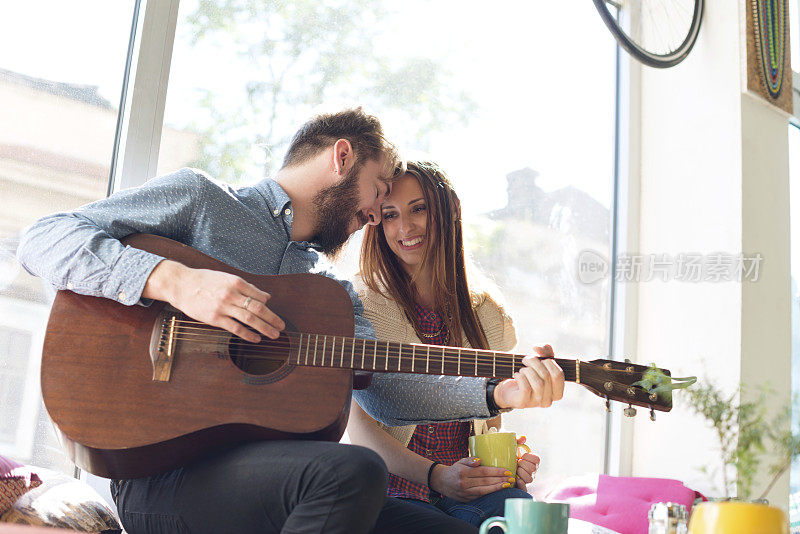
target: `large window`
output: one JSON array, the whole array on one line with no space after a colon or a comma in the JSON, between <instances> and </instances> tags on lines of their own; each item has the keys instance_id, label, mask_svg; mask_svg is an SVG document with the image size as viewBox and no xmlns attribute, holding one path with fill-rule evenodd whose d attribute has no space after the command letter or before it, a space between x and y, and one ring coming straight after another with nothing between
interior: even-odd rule
<instances>
[{"instance_id":1,"label":"large window","mask_svg":"<svg viewBox=\"0 0 800 534\"><path fill-rule=\"evenodd\" d=\"M800 0L795 0L789 3L790 15L789 19L790 31L791 58L794 84L793 90L794 104L794 116L788 129L789 147L790 186L791 292L791 385L793 399L800 399L800 246L797 245L800 234L800 108L798 104L800 100ZM800 462L796 461L791 466L790 487L790 508L793 529L800 520ZM793 431L800 429L800 414L796 410L798 406L793 403L792 424Z\"/></svg>"},{"instance_id":2,"label":"large window","mask_svg":"<svg viewBox=\"0 0 800 534\"><path fill-rule=\"evenodd\" d=\"M166 173L186 164L201 167L219 179L248 184L275 173L294 128L314 112L361 105L382 118L388 134L407 157L437 160L453 179L464 208L468 252L488 282L498 288L517 327L518 352L528 353L535 344L551 343L560 356L587 359L607 357L610 326L609 279L581 281L577 276L580 253L587 251L610 257L616 71L614 42L589 1L570 6L569 32L553 21L564 20L561 4L513 0L490 6L471 0L458 3L378 0L298 2L205 2L182 0L180 6L165 109L157 172ZM72 468L60 452L40 399L38 377L41 348L52 289L24 272L13 258L21 229L45 214L69 209L106 196L134 1L108 2L84 0L79 7L34 1L5 6L0 21L0 212L0 453L24 462L68 470ZM605 414L601 400L577 386L569 385L564 400L551 409L513 412L505 416L505 427L526 435L543 462L534 491L541 496L551 484L570 474L603 471ZM342 270L353 272L360 235L342 259ZM134 58L141 70L152 59L145 54Z\"/></svg>"},{"instance_id":3,"label":"large window","mask_svg":"<svg viewBox=\"0 0 800 534\"><path fill-rule=\"evenodd\" d=\"M800 249L797 238L800 233L800 128L790 124L789 129L790 181L790 204L791 270L791 385L793 398L800 398ZM800 510L800 463L796 461L792 464L790 481L792 500L792 507L795 514ZM796 410L793 414L792 424L794 432L800 427L800 414ZM793 522L798 518L793 517ZM793 408L797 408L796 403Z\"/></svg>"},{"instance_id":4,"label":"large window","mask_svg":"<svg viewBox=\"0 0 800 534\"><path fill-rule=\"evenodd\" d=\"M197 152L178 159L179 151L164 139L160 148L159 172L173 171L177 165L198 165L226 182L251 183L275 173L293 129L314 112L361 104L382 118L388 134L408 157L427 157L440 163L454 181L466 212L467 246L476 264L499 288L516 323L520 352L529 352L534 344L551 343L561 356L590 359L608 357L609 279L583 283L577 277L578 254L587 249L607 258L610 250L609 220L613 186L615 87L615 45L590 1L569 6L569 29L553 21L563 20L563 4L517 0L490 5L478 2L364 1L346 5L333 0L310 3L274 3L266 0L246 3L181 1L165 113L165 123L197 141ZM543 462L536 486L538 493L568 474L603 470L605 409L599 398L570 384L564 400L552 409L516 412L506 415L506 427L526 435ZM342 267L352 267L356 252L351 248Z\"/></svg>"},{"instance_id":5,"label":"large window","mask_svg":"<svg viewBox=\"0 0 800 534\"><path fill-rule=\"evenodd\" d=\"M41 216L85 204L106 195L119 100L134 1L110 2L95 0L77 4L38 1L5 3L0 18L0 189L0 391L0 454L25 462L72 472L71 466L61 452L42 404L39 387L39 368L44 329L53 292L48 285L22 271L14 258L20 230Z\"/></svg>"}]
</instances>

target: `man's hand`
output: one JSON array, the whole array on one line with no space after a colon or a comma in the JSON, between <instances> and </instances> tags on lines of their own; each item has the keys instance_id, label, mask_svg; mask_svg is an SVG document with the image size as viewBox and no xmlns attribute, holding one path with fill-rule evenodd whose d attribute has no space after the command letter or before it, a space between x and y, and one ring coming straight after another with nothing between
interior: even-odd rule
<instances>
[{"instance_id":1,"label":"man's hand","mask_svg":"<svg viewBox=\"0 0 800 534\"><path fill-rule=\"evenodd\" d=\"M516 483L516 487L521 489L527 491L527 484L531 483L539 467L540 459L537 455L530 453L525 453L518 461ZM523 444L526 440L526 436L520 436L516 439L518 444Z\"/></svg>"},{"instance_id":2,"label":"man's hand","mask_svg":"<svg viewBox=\"0 0 800 534\"><path fill-rule=\"evenodd\" d=\"M494 388L494 399L499 408L515 408L548 407L555 401L559 400L563 397L564 385L564 375L562 370L553 359L541 360L537 357L529 356L523 359L524 367L514 374L514 378L502 381ZM546 345L542 347L533 347L537 354L541 357L555 357L551 345Z\"/></svg>"},{"instance_id":3,"label":"man's hand","mask_svg":"<svg viewBox=\"0 0 800 534\"><path fill-rule=\"evenodd\" d=\"M273 339L277 338L285 326L284 322L265 305L271 296L237 276L217 271L191 268L170 260L164 260L158 264L149 277L142 294L143 297L167 302L190 317L204 323L222 328L250 342L257 343L262 339L258 333Z\"/></svg>"},{"instance_id":4,"label":"man's hand","mask_svg":"<svg viewBox=\"0 0 800 534\"><path fill-rule=\"evenodd\" d=\"M516 481L513 474L503 468L493 467L481 467L479 458L468 457L460 460L451 466L439 465L435 466L431 478L431 488L459 502L467 502L487 494L512 486Z\"/></svg>"}]
</instances>

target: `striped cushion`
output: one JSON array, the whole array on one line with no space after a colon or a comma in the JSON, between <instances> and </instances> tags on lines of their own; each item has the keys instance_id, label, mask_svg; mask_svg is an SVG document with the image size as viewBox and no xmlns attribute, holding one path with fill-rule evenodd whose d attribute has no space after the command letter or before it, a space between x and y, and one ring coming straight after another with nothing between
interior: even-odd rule
<instances>
[{"instance_id":1,"label":"striped cushion","mask_svg":"<svg viewBox=\"0 0 800 534\"><path fill-rule=\"evenodd\" d=\"M0 515L9 510L20 497L30 490L40 485L41 481L38 476L30 471L27 467L12 460L0 456Z\"/></svg>"},{"instance_id":2,"label":"striped cushion","mask_svg":"<svg viewBox=\"0 0 800 534\"><path fill-rule=\"evenodd\" d=\"M96 533L103 532L120 531L121 527L114 512L105 502L99 494L86 483L61 473L45 469L39 468L37 472L42 481L41 485L20 497L11 509L0 517L0 525L7 523L65 528L75 531Z\"/></svg>"}]
</instances>

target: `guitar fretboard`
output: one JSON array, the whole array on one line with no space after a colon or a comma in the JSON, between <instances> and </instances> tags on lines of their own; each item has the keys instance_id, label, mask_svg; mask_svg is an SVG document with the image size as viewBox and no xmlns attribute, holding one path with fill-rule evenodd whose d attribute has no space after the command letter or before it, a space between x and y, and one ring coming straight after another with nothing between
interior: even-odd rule
<instances>
[{"instance_id":1,"label":"guitar fretboard","mask_svg":"<svg viewBox=\"0 0 800 534\"><path fill-rule=\"evenodd\" d=\"M510 378L525 365L521 362L525 356L506 352L442 346L369 340L337 336L299 333L294 339L289 361L293 364L306 366L344 368L367 371L506 378ZM576 381L577 360L554 358L564 372L566 381Z\"/></svg>"}]
</instances>

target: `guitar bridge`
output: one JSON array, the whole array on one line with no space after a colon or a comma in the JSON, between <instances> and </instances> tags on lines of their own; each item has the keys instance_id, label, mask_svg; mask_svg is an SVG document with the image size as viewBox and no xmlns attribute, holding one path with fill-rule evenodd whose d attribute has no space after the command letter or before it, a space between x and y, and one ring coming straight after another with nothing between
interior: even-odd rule
<instances>
[{"instance_id":1,"label":"guitar bridge","mask_svg":"<svg viewBox=\"0 0 800 534\"><path fill-rule=\"evenodd\" d=\"M153 381L168 382L170 379L171 372L177 340L176 319L176 314L166 308L160 315L152 332L150 348L150 355L153 367Z\"/></svg>"}]
</instances>

